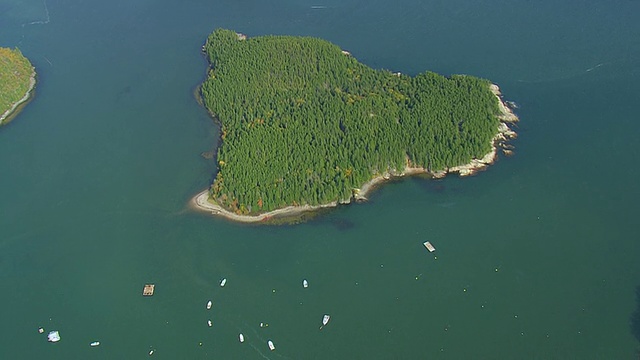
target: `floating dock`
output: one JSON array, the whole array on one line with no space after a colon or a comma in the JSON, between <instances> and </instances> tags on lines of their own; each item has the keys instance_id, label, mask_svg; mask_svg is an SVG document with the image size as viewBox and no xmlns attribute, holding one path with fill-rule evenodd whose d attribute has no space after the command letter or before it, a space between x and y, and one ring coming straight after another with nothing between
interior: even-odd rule
<instances>
[{"instance_id":1,"label":"floating dock","mask_svg":"<svg viewBox=\"0 0 640 360\"><path fill-rule=\"evenodd\" d=\"M154 294L154 290L155 286L154 284L146 284L144 287L143 292L143 296L151 296Z\"/></svg>"},{"instance_id":2,"label":"floating dock","mask_svg":"<svg viewBox=\"0 0 640 360\"><path fill-rule=\"evenodd\" d=\"M434 252L436 250L434 246L428 241L424 242L423 244L428 251L430 252Z\"/></svg>"}]
</instances>

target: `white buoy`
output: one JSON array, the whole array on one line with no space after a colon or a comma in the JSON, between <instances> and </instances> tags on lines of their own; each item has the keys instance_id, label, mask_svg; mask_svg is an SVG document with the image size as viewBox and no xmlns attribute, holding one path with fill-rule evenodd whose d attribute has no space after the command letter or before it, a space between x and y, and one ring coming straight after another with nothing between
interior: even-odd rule
<instances>
[{"instance_id":1,"label":"white buoy","mask_svg":"<svg viewBox=\"0 0 640 360\"><path fill-rule=\"evenodd\" d=\"M241 332L239 335L239 341L242 343L245 341L244 336Z\"/></svg>"}]
</instances>

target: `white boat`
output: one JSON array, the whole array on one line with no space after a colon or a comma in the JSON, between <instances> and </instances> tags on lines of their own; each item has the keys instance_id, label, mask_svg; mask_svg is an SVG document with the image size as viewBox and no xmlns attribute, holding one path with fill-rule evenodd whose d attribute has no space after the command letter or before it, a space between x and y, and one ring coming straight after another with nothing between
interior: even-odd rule
<instances>
[{"instance_id":1,"label":"white boat","mask_svg":"<svg viewBox=\"0 0 640 360\"><path fill-rule=\"evenodd\" d=\"M223 287L226 285L227 279L225 278L223 278L220 283L220 286Z\"/></svg>"},{"instance_id":2,"label":"white boat","mask_svg":"<svg viewBox=\"0 0 640 360\"><path fill-rule=\"evenodd\" d=\"M304 288L308 288L308 282L305 278L302 283Z\"/></svg>"},{"instance_id":3,"label":"white boat","mask_svg":"<svg viewBox=\"0 0 640 360\"><path fill-rule=\"evenodd\" d=\"M319 328L321 331L323 327L327 325L330 319L330 315L326 314L323 317L322 321L322 325Z\"/></svg>"},{"instance_id":4,"label":"white boat","mask_svg":"<svg viewBox=\"0 0 640 360\"><path fill-rule=\"evenodd\" d=\"M149 352L149 356L153 355L154 351L155 350L150 350Z\"/></svg>"},{"instance_id":5,"label":"white boat","mask_svg":"<svg viewBox=\"0 0 640 360\"><path fill-rule=\"evenodd\" d=\"M428 241L424 242L423 244L428 251L430 252L434 252L436 250L434 246Z\"/></svg>"},{"instance_id":6,"label":"white boat","mask_svg":"<svg viewBox=\"0 0 640 360\"><path fill-rule=\"evenodd\" d=\"M212 321L210 320L208 320L207 323L209 327L212 327Z\"/></svg>"},{"instance_id":7,"label":"white boat","mask_svg":"<svg viewBox=\"0 0 640 360\"><path fill-rule=\"evenodd\" d=\"M39 329L38 327L38 333L42 334L43 332L44 334L44 330L41 326Z\"/></svg>"},{"instance_id":8,"label":"white boat","mask_svg":"<svg viewBox=\"0 0 640 360\"><path fill-rule=\"evenodd\" d=\"M270 339L268 342L269 349L272 351L276 350L275 349L275 347L272 341Z\"/></svg>"},{"instance_id":9,"label":"white boat","mask_svg":"<svg viewBox=\"0 0 640 360\"><path fill-rule=\"evenodd\" d=\"M206 307L207 309L211 309L212 305L212 301L210 299L207 303Z\"/></svg>"},{"instance_id":10,"label":"white boat","mask_svg":"<svg viewBox=\"0 0 640 360\"><path fill-rule=\"evenodd\" d=\"M245 341L244 336L241 332L239 335L239 341L242 343Z\"/></svg>"},{"instance_id":11,"label":"white boat","mask_svg":"<svg viewBox=\"0 0 640 360\"><path fill-rule=\"evenodd\" d=\"M56 342L60 341L60 336L58 331L52 331L48 333L48 341L51 342Z\"/></svg>"},{"instance_id":12,"label":"white boat","mask_svg":"<svg viewBox=\"0 0 640 360\"><path fill-rule=\"evenodd\" d=\"M100 342L98 341L93 341L95 342L91 342L90 345L91 347L95 347L100 345Z\"/></svg>"}]
</instances>

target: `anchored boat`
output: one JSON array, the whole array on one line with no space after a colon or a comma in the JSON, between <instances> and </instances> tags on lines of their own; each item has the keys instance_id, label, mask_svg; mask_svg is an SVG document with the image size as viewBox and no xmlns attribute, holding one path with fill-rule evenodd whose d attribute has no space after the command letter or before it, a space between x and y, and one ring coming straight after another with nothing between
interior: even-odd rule
<instances>
[{"instance_id":1,"label":"anchored boat","mask_svg":"<svg viewBox=\"0 0 640 360\"><path fill-rule=\"evenodd\" d=\"M268 342L269 349L272 351L276 350L275 349L275 347L272 341L270 339Z\"/></svg>"},{"instance_id":2,"label":"anchored boat","mask_svg":"<svg viewBox=\"0 0 640 360\"><path fill-rule=\"evenodd\" d=\"M428 251L430 252L434 252L436 250L434 246L428 241L424 242L423 244Z\"/></svg>"},{"instance_id":3,"label":"anchored boat","mask_svg":"<svg viewBox=\"0 0 640 360\"><path fill-rule=\"evenodd\" d=\"M320 326L320 330L325 326L327 325L330 320L330 315L326 314L323 317L322 321L322 325Z\"/></svg>"},{"instance_id":4,"label":"anchored boat","mask_svg":"<svg viewBox=\"0 0 640 360\"><path fill-rule=\"evenodd\" d=\"M60 341L60 336L58 331L52 331L48 333L48 341L51 342L55 342L53 343Z\"/></svg>"},{"instance_id":5,"label":"anchored boat","mask_svg":"<svg viewBox=\"0 0 640 360\"><path fill-rule=\"evenodd\" d=\"M207 309L211 309L212 305L212 301L210 300L209 300L206 306Z\"/></svg>"}]
</instances>

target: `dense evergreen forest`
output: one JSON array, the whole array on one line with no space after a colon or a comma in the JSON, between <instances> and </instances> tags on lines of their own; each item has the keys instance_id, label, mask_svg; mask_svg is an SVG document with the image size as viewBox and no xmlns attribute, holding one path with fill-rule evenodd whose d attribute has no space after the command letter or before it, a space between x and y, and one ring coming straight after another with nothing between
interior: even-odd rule
<instances>
[{"instance_id":1,"label":"dense evergreen forest","mask_svg":"<svg viewBox=\"0 0 640 360\"><path fill-rule=\"evenodd\" d=\"M220 205L239 214L261 213L290 205L315 205L338 201L349 201L354 190L377 175L402 170L408 166L425 168L434 171L467 163L473 158L480 158L491 150L491 142L498 129L498 100L489 89L489 81L469 76L454 75L448 78L431 72L425 72L414 77L370 68L329 42L312 37L267 36L245 39L231 30L217 29L208 38L204 48L211 64L207 78L200 88L203 102L212 115L220 122L222 143L217 152L218 172L210 190L211 197Z\"/></svg>"}]
</instances>

